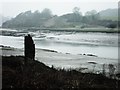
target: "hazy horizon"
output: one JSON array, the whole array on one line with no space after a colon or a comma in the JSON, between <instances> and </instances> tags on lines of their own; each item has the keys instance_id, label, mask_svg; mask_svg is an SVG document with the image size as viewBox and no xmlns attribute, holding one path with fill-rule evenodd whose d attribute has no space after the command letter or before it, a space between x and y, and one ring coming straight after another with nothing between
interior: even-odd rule
<instances>
[{"instance_id":1,"label":"hazy horizon","mask_svg":"<svg viewBox=\"0 0 120 90\"><path fill-rule=\"evenodd\" d=\"M0 14L6 17L14 17L20 13L23 12L30 10L33 12L36 10L39 10L40 12L45 8L49 8L52 12L53 15L57 15L59 16L67 13L71 13L73 8L75 7L79 7L80 9L80 13L81 11L84 16L84 13L88 11L95 10L98 12L106 9L111 9L118 8L118 0L99 0L97 1L93 0L89 0L89 2L86 1L88 0L63 0L59 1L51 0L52 1L46 0L38 0L40 1L36 0L22 0L18 1L12 0L6 0L2 1L0 0L1 7L0 8Z\"/></svg>"}]
</instances>

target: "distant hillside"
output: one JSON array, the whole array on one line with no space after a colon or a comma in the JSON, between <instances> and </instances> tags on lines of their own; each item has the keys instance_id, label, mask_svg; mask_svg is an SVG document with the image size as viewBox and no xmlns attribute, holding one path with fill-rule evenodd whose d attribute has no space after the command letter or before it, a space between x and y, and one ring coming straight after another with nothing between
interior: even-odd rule
<instances>
[{"instance_id":1,"label":"distant hillside","mask_svg":"<svg viewBox=\"0 0 120 90\"><path fill-rule=\"evenodd\" d=\"M108 20L115 20L113 21L118 20L118 9L106 9L108 10L104 10L99 12L101 20L102 19L103 21L103 19Z\"/></svg>"},{"instance_id":2,"label":"distant hillside","mask_svg":"<svg viewBox=\"0 0 120 90\"><path fill-rule=\"evenodd\" d=\"M30 11L23 12L18 15L14 18L10 20L3 23L2 26L3 27L7 27L11 28L16 27L41 27L43 23L52 17L52 14L48 11L44 10L46 11L44 11L41 13L38 11L36 11L33 13Z\"/></svg>"},{"instance_id":3,"label":"distant hillside","mask_svg":"<svg viewBox=\"0 0 120 90\"><path fill-rule=\"evenodd\" d=\"M79 13L81 12L73 13L75 12L71 13L68 13L60 16L54 15L53 15L49 9L45 9L41 12L37 11L33 12L29 11L23 12L18 15L14 18L5 22L3 22L2 27L5 28L17 28L30 27L47 28L75 28L96 27L100 26L113 28L117 27L117 16L118 18L117 12L118 14L117 9L110 9L104 10L98 13L92 13L92 11L89 11L89 13L87 15L83 16Z\"/></svg>"},{"instance_id":4,"label":"distant hillside","mask_svg":"<svg viewBox=\"0 0 120 90\"><path fill-rule=\"evenodd\" d=\"M0 26L2 26L2 23L7 22L5 21L10 20L10 17L5 17L1 15L0 16Z\"/></svg>"}]
</instances>

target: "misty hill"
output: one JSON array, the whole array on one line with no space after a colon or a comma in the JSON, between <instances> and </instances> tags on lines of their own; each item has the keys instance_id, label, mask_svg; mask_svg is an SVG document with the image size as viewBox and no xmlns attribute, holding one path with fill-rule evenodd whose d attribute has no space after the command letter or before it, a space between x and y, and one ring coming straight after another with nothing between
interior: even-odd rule
<instances>
[{"instance_id":1,"label":"misty hill","mask_svg":"<svg viewBox=\"0 0 120 90\"><path fill-rule=\"evenodd\" d=\"M110 9L102 11L98 13L93 10L88 12L87 12L85 16L82 16L81 12L77 11L75 11L72 13L68 13L61 16L53 15L51 11L49 9L45 9L41 12L37 11L33 12L29 11L23 12L18 15L14 18L3 23L2 26L4 28L16 28L31 27L48 28L73 28L80 27L78 28L91 27L103 26L106 27L117 27L117 21L111 19L115 18L116 13L115 9ZM111 14L113 12L115 15Z\"/></svg>"},{"instance_id":2,"label":"misty hill","mask_svg":"<svg viewBox=\"0 0 120 90\"><path fill-rule=\"evenodd\" d=\"M27 11L23 13L21 13L14 18L2 24L4 25L1 26L6 27L40 27L42 23L43 23L52 17L53 16L49 13L50 14L47 13L46 15L46 12L41 13L41 14L37 11L36 10L33 14L31 11Z\"/></svg>"},{"instance_id":3,"label":"misty hill","mask_svg":"<svg viewBox=\"0 0 120 90\"><path fill-rule=\"evenodd\" d=\"M1 15L0 16L0 26L2 26L2 23L7 22L5 21L10 20L10 17L5 17Z\"/></svg>"},{"instance_id":4,"label":"misty hill","mask_svg":"<svg viewBox=\"0 0 120 90\"><path fill-rule=\"evenodd\" d=\"M118 20L118 9L106 9L108 10L103 10L99 12L100 16L103 21L103 19L110 20Z\"/></svg>"}]
</instances>

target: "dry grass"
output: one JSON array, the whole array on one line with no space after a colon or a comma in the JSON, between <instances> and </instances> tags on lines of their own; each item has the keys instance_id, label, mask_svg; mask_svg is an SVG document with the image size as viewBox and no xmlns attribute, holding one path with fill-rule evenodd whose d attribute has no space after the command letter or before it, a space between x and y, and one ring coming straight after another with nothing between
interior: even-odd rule
<instances>
[{"instance_id":1,"label":"dry grass","mask_svg":"<svg viewBox=\"0 0 120 90\"><path fill-rule=\"evenodd\" d=\"M70 70L60 69L58 70L53 67L51 67L51 68L42 63L38 61L36 61L28 60L26 63L23 56L11 56L9 57L2 57L2 67L3 73L2 71L3 76L2 85L3 85L3 89L6 88L33 88L38 89L43 88L48 90L52 88L57 88L58 90L62 90L67 88L68 89L79 88L77 89L84 88L118 88L118 86L120 83L120 81L118 80L108 78L101 74L86 73L82 73L75 70Z\"/></svg>"}]
</instances>

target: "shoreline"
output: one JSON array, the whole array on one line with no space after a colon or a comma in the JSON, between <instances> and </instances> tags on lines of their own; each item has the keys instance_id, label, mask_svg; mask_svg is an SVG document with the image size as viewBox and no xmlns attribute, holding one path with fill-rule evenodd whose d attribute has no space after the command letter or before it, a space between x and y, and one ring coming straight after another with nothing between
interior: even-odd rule
<instances>
[{"instance_id":1,"label":"shoreline","mask_svg":"<svg viewBox=\"0 0 120 90\"><path fill-rule=\"evenodd\" d=\"M46 65L51 67L54 66L56 68L60 68L71 69L69 68L77 69L82 68L83 70L83 72L92 72L94 71L96 73L100 73L102 70L104 63L106 67L106 72L110 71L108 69L108 65L111 64L115 65L116 69L115 72L118 73L118 69L117 71L118 65L118 61L117 59L103 58L92 55L89 56L80 54L81 55L75 55L68 53L62 53L52 50L44 49L40 49L36 48L36 55L35 60L45 63ZM1 49L2 51L2 56L24 56L24 50L22 49L12 48L14 49L3 49L3 50L0 47L0 51L1 53Z\"/></svg>"},{"instance_id":2,"label":"shoreline","mask_svg":"<svg viewBox=\"0 0 120 90\"><path fill-rule=\"evenodd\" d=\"M93 33L96 32L96 33L120 33L120 31L119 28L103 28L103 27L102 28L98 28L96 27L96 28L93 27L93 28L35 28L34 26L33 28L0 28L0 32L1 30L4 29L4 30L9 31L9 29L11 30L13 29L16 30L16 31L13 31L13 32L16 32L17 33L17 30L22 31L22 32L27 32L29 30L33 31L34 30L34 31L39 31L40 30L40 31L45 31L45 32L48 31L49 32L50 31L56 32L57 31L57 32L64 32L65 30L66 32L93 32ZM11 32L12 32L12 31Z\"/></svg>"}]
</instances>

